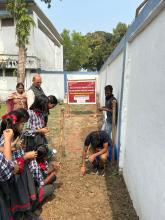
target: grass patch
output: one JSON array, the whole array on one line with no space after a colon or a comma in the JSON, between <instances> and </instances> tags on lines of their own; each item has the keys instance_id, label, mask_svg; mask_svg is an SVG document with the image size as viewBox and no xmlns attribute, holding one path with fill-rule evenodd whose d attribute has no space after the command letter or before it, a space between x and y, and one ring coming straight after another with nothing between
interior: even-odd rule
<instances>
[{"instance_id":1,"label":"grass patch","mask_svg":"<svg viewBox=\"0 0 165 220\"><path fill-rule=\"evenodd\" d=\"M2 115L6 114L7 110L7 108L6 104L0 104L0 117L2 117Z\"/></svg>"},{"instance_id":2,"label":"grass patch","mask_svg":"<svg viewBox=\"0 0 165 220\"><path fill-rule=\"evenodd\" d=\"M57 105L55 108L50 110L50 112L48 120L48 126L50 129L51 135L59 135L60 125L61 109L64 106L62 105Z\"/></svg>"}]
</instances>

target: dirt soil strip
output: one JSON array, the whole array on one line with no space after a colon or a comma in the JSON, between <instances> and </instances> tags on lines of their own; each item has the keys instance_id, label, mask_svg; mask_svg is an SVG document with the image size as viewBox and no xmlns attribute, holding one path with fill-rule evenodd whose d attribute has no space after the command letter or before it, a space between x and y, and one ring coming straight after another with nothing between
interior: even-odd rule
<instances>
[{"instance_id":1,"label":"dirt soil strip","mask_svg":"<svg viewBox=\"0 0 165 220\"><path fill-rule=\"evenodd\" d=\"M96 175L88 174L83 177L80 174L81 155L84 139L89 132L92 131L97 130L99 125L98 123L99 119L90 114L82 114L74 112L71 118L65 118L65 138L64 142L66 155L62 162L62 168L59 174L54 194L43 206L43 210L41 216L44 220L115 220L137 220L138 218L134 210L122 177L122 176L118 174L116 167L113 167L109 162L105 177ZM57 142L56 138L55 142Z\"/></svg>"}]
</instances>

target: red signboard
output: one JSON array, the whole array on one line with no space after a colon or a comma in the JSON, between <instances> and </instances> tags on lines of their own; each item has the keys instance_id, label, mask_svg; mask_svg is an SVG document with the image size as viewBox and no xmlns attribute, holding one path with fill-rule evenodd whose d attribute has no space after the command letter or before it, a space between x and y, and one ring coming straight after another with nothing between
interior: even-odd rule
<instances>
[{"instance_id":1,"label":"red signboard","mask_svg":"<svg viewBox=\"0 0 165 220\"><path fill-rule=\"evenodd\" d=\"M68 80L68 103L71 104L95 104L96 102L96 81L94 80Z\"/></svg>"}]
</instances>

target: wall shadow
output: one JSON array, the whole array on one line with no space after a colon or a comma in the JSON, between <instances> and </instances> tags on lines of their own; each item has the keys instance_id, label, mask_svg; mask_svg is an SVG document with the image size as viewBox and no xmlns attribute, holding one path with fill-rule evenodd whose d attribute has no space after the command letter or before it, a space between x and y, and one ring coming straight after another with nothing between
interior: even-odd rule
<instances>
[{"instance_id":1,"label":"wall shadow","mask_svg":"<svg viewBox=\"0 0 165 220\"><path fill-rule=\"evenodd\" d=\"M109 203L112 210L113 220L139 220L139 218L136 213L131 200L127 189L122 175L120 173L119 175L118 169L116 165L112 165L109 161L108 164L106 168L105 178L107 190L107 194L109 199Z\"/></svg>"}]
</instances>

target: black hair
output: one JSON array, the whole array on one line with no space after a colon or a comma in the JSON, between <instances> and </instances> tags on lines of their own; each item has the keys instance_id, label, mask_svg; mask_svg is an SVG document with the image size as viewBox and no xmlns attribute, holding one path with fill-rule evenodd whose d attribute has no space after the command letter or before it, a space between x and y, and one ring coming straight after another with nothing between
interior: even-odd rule
<instances>
[{"instance_id":1,"label":"black hair","mask_svg":"<svg viewBox=\"0 0 165 220\"><path fill-rule=\"evenodd\" d=\"M17 112L15 113L18 114L20 119L22 119L20 120L24 122L24 123L28 121L29 117L29 114L27 110L23 108L19 108L19 109L13 111L8 114L9 115L13 114L13 112Z\"/></svg>"},{"instance_id":2,"label":"black hair","mask_svg":"<svg viewBox=\"0 0 165 220\"><path fill-rule=\"evenodd\" d=\"M48 98L49 102L48 100L48 103L56 105L58 104L58 101L56 97L52 95L49 95Z\"/></svg>"},{"instance_id":3,"label":"black hair","mask_svg":"<svg viewBox=\"0 0 165 220\"><path fill-rule=\"evenodd\" d=\"M105 91L110 91L112 94L113 90L113 87L110 85L108 85L104 87Z\"/></svg>"},{"instance_id":4,"label":"black hair","mask_svg":"<svg viewBox=\"0 0 165 220\"><path fill-rule=\"evenodd\" d=\"M39 162L43 161L44 158L48 156L48 147L45 145L39 145L37 149L37 159L36 157L37 162Z\"/></svg>"},{"instance_id":5,"label":"black hair","mask_svg":"<svg viewBox=\"0 0 165 220\"><path fill-rule=\"evenodd\" d=\"M98 131L95 131L91 133L90 139L92 147L97 148L100 142L100 136Z\"/></svg>"},{"instance_id":6,"label":"black hair","mask_svg":"<svg viewBox=\"0 0 165 220\"><path fill-rule=\"evenodd\" d=\"M20 88L18 87L22 86L24 90L24 84L20 82L18 84L17 82L16 88Z\"/></svg>"},{"instance_id":7,"label":"black hair","mask_svg":"<svg viewBox=\"0 0 165 220\"><path fill-rule=\"evenodd\" d=\"M36 95L35 100L31 107L30 106L30 110L38 111L42 113L48 113L48 104L49 100L47 96L45 95L39 95L41 96L37 96Z\"/></svg>"},{"instance_id":8,"label":"black hair","mask_svg":"<svg viewBox=\"0 0 165 220\"><path fill-rule=\"evenodd\" d=\"M0 128L0 136L2 135L4 130L7 129L12 129L14 133L14 138L18 137L20 134L21 133L17 130L16 126L16 123L25 122L28 120L29 116L28 112L26 111L28 110L22 109L18 109L16 110L10 112L10 113L3 116L2 115L2 120Z\"/></svg>"}]
</instances>

